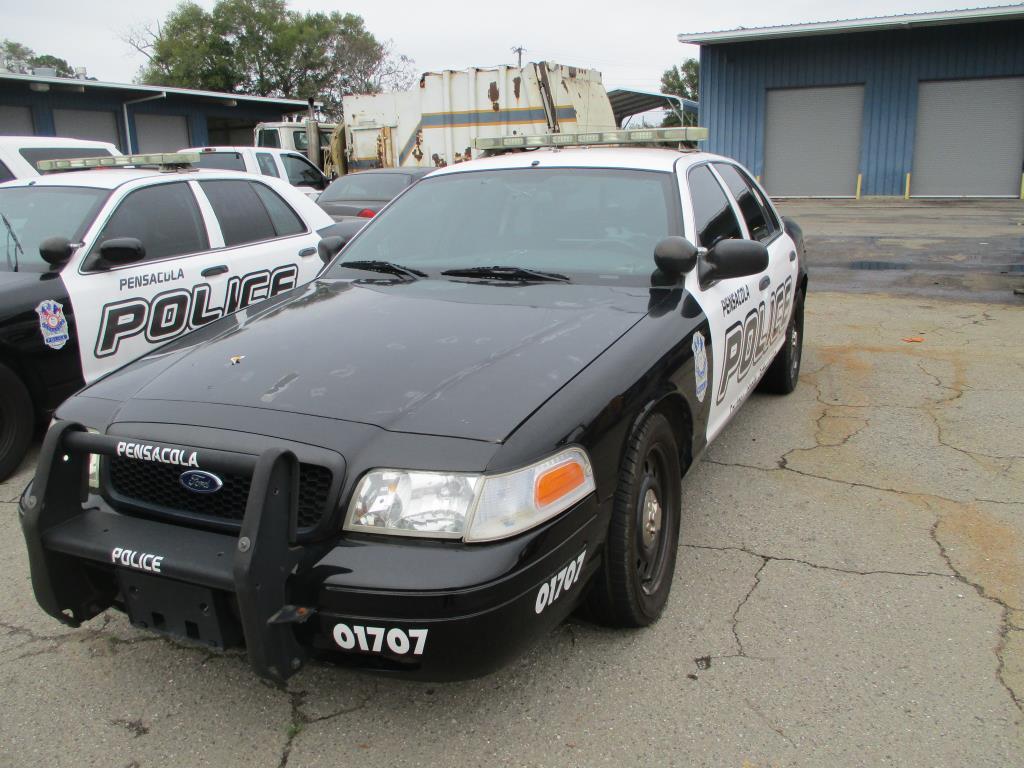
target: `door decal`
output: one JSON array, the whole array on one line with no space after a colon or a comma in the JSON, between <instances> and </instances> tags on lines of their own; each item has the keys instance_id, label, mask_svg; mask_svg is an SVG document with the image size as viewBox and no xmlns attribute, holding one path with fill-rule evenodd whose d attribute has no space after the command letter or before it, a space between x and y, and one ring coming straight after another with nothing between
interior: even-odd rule
<instances>
[{"instance_id":1,"label":"door decal","mask_svg":"<svg viewBox=\"0 0 1024 768\"><path fill-rule=\"evenodd\" d=\"M139 297L112 302L103 306L94 353L98 359L116 355L121 341L144 333L148 342L161 343L257 302L296 287L299 271L296 264L286 264L271 270L259 270L240 276L233 276L228 282L223 306L211 306L213 287L208 283L200 283L189 289L176 289L163 292L150 299Z\"/></svg>"}]
</instances>

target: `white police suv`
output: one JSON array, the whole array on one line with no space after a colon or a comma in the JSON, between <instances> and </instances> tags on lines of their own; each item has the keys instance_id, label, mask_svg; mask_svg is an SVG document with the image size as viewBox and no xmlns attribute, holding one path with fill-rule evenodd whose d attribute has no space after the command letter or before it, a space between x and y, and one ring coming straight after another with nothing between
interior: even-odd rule
<instances>
[{"instance_id":1,"label":"white police suv","mask_svg":"<svg viewBox=\"0 0 1024 768\"><path fill-rule=\"evenodd\" d=\"M40 171L69 171L0 184L0 407L0 478L16 468L31 438L34 420L46 416L73 391L161 344L223 316L312 279L323 265L316 252L321 230L333 224L332 218L299 191L281 180L228 171L195 169L197 157L175 153L46 161Z\"/></svg>"}]
</instances>

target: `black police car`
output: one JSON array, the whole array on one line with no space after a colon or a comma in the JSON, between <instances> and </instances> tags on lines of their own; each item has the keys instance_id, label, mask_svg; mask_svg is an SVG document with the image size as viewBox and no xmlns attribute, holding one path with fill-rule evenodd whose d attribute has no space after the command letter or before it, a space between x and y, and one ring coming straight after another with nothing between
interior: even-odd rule
<instances>
[{"instance_id":1,"label":"black police car","mask_svg":"<svg viewBox=\"0 0 1024 768\"><path fill-rule=\"evenodd\" d=\"M75 627L111 607L126 611L134 625L217 646L244 643L255 671L280 681L298 670L310 654L429 679L469 677L493 670L557 624L584 601L598 619L616 626L644 626L658 619L670 594L682 506L680 477L758 383L783 394L794 389L799 371L806 278L798 229L785 225L751 175L728 159L694 152L623 147L530 151L464 163L430 175L401 195L355 237L315 280L183 336L84 390L61 406L21 506L36 598L45 611ZM320 243L329 256L344 244L335 238Z\"/></svg>"}]
</instances>

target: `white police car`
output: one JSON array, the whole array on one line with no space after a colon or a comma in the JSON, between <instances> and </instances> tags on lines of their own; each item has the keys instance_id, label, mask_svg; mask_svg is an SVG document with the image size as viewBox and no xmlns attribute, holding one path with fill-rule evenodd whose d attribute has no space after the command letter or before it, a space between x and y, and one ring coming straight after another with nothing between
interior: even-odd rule
<instances>
[{"instance_id":1,"label":"white police car","mask_svg":"<svg viewBox=\"0 0 1024 768\"><path fill-rule=\"evenodd\" d=\"M41 171L74 170L0 184L0 355L0 478L16 468L31 438L34 418L45 417L73 391L159 345L220 317L312 279L323 265L316 252L321 230L333 224L332 218L296 189L281 180L228 171L194 169L195 155L167 154L60 160L42 163Z\"/></svg>"}]
</instances>

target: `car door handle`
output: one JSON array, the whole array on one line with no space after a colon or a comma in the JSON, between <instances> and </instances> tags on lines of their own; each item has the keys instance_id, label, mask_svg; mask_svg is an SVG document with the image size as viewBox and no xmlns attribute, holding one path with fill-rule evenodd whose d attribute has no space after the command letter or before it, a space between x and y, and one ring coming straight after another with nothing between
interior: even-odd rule
<instances>
[{"instance_id":1,"label":"car door handle","mask_svg":"<svg viewBox=\"0 0 1024 768\"><path fill-rule=\"evenodd\" d=\"M229 271L227 265L217 265L202 270L201 275L204 277L210 277L226 273Z\"/></svg>"},{"instance_id":2,"label":"car door handle","mask_svg":"<svg viewBox=\"0 0 1024 768\"><path fill-rule=\"evenodd\" d=\"M764 276L760 281L759 285L759 289L762 291L766 290L769 286L771 282L770 276Z\"/></svg>"},{"instance_id":3,"label":"car door handle","mask_svg":"<svg viewBox=\"0 0 1024 768\"><path fill-rule=\"evenodd\" d=\"M314 247L308 247L302 249L298 252L298 256L303 257L307 257L315 255L317 253L317 249Z\"/></svg>"}]
</instances>

